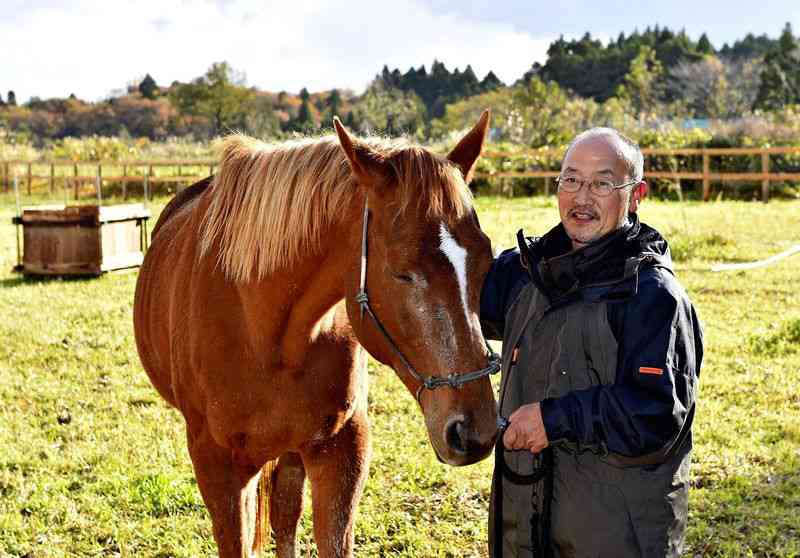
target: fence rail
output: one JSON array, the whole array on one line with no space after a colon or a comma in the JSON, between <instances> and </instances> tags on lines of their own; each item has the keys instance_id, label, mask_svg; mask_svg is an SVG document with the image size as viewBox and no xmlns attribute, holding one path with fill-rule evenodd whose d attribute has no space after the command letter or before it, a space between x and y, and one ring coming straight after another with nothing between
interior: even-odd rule
<instances>
[{"instance_id":1,"label":"fence rail","mask_svg":"<svg viewBox=\"0 0 800 558\"><path fill-rule=\"evenodd\" d=\"M147 197L150 185L155 183L180 184L188 183L212 174L219 163L214 159L136 160L124 161L93 161L77 162L69 160L26 161L18 160L0 161L0 183L5 192L9 191L15 177L31 194L34 181L46 181L51 195L55 190L57 182L62 182L65 190L72 188L75 199L80 196L81 186L93 183L97 197L101 199L104 183L121 183L123 196L127 197L127 184L140 182ZM670 180L676 184L679 195L682 199L681 180L702 181L703 200L710 199L712 182L761 182L761 198L767 202L770 194L770 184L774 182L800 181L800 172L770 172L771 155L800 155L800 147L763 147L759 148L690 148L672 149L646 148L642 150L645 157L645 178ZM711 170L712 157L740 157L760 156L760 172L717 172ZM530 168L518 171L480 172L475 175L489 180L519 178L544 178L546 194L550 193L550 181L558 175L558 171ZM505 159L548 158L553 161L560 161L564 149L542 149L514 152L489 151L484 154L485 158L501 161ZM702 169L658 170L649 168L659 166L651 164L659 157L701 157ZM45 174L33 173L43 168L50 170ZM85 169L93 169L88 174Z\"/></svg>"},{"instance_id":2,"label":"fence rail","mask_svg":"<svg viewBox=\"0 0 800 558\"><path fill-rule=\"evenodd\" d=\"M800 172L770 172L770 159L772 155L800 155L800 147L762 147L760 148L683 148L679 149L647 148L641 149L645 159L645 179L665 179L675 182L679 196L682 200L681 180L702 180L702 191L705 202L710 199L712 182L761 182L761 197L764 202L768 201L771 182L800 181ZM723 157L760 156L761 172L719 172L711 171L711 157ZM702 170L648 170L654 157L692 157L700 156L702 160ZM476 177L489 179L526 178L545 178L545 193L549 194L550 180L558 176L559 172L555 170L526 170L524 171L505 171L490 173L476 173ZM559 161L563 156L563 149L546 149L515 152L489 151L482 156L492 159L505 159L531 157L547 157Z\"/></svg>"},{"instance_id":3,"label":"fence rail","mask_svg":"<svg viewBox=\"0 0 800 558\"><path fill-rule=\"evenodd\" d=\"M82 187L87 184L93 185L96 197L102 199L104 183L114 183L121 184L123 197L128 197L128 183L142 183L144 196L148 197L151 184L162 183L182 184L190 183L213 173L218 164L216 159L164 159L138 160L116 161L101 160L95 161L50 160L37 160L33 161L13 160L0 161L0 181L3 191L8 192L16 179L20 188L25 187L28 195L32 194L34 181L46 181L49 193L53 195L59 182L63 184L64 191L71 189L75 200L80 198ZM40 170L43 168L49 169L46 174L35 174L34 169ZM110 174L108 169L114 169Z\"/></svg>"}]
</instances>

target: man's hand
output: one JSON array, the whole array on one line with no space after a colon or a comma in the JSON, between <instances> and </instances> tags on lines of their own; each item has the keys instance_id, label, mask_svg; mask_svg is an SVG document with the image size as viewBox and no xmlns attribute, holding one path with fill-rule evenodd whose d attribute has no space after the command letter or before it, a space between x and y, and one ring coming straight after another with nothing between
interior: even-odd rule
<instances>
[{"instance_id":1,"label":"man's hand","mask_svg":"<svg viewBox=\"0 0 800 558\"><path fill-rule=\"evenodd\" d=\"M540 452L549 445L543 422L539 403L532 403L518 408L509 418L509 425L503 436L503 445L510 450L518 450L527 449L535 454Z\"/></svg>"}]
</instances>

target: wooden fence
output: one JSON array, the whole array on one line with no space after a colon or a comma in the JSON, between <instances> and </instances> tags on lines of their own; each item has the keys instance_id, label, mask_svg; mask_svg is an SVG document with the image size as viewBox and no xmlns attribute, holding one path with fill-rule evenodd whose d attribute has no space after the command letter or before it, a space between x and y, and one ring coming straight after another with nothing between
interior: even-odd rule
<instances>
[{"instance_id":1,"label":"wooden fence","mask_svg":"<svg viewBox=\"0 0 800 558\"><path fill-rule=\"evenodd\" d=\"M128 185L132 183L141 184L143 197L149 198L151 187L157 184L167 184L186 185L213 173L219 161L203 159L201 160L141 160L119 161L83 161L79 162L59 160L39 161L0 161L0 182L3 191L7 193L12 188L15 178L21 192L31 195L34 188L34 182L46 182L48 194L54 195L58 187L71 191L73 198L78 201L85 186L92 185L94 193L98 199L102 199L104 186L109 183L120 184L122 197L128 198ZM34 170L47 169L45 174L35 173Z\"/></svg>"},{"instance_id":2,"label":"wooden fence","mask_svg":"<svg viewBox=\"0 0 800 558\"><path fill-rule=\"evenodd\" d=\"M34 181L46 181L50 194L54 194L60 181L65 192L70 189L75 200L79 198L82 186L93 184L95 196L102 199L104 183L120 184L123 197L128 195L127 184L140 182L146 199L154 183L185 185L213 173L217 164L216 160L151 160L79 162L54 160L49 161L0 161L0 183L5 192L9 192L15 176L20 190L32 193ZM668 149L646 148L642 150L645 157L645 179L667 179L675 184L682 200L681 180L701 181L704 201L710 199L712 182L726 183L737 182L760 182L762 201L769 201L770 183L791 181L800 182L800 172L770 172L771 156L776 155L797 155L800 161L800 147L774 147L770 148L714 148ZM550 181L559 174L558 170L527 168L519 171L504 171L489 173L476 173L476 176L490 180L518 178L544 178L545 193L550 194ZM754 157L760 157L760 172L711 172L713 157ZM517 152L488 152L483 155L500 163L513 160L547 158L552 161L560 161L562 154L561 150L530 150ZM655 170L670 166L677 169L679 160L686 164L686 157L695 158L703 164L701 169ZM672 164L656 164L659 158L671 158ZM44 174L34 172L44 168L50 170Z\"/></svg>"},{"instance_id":3,"label":"wooden fence","mask_svg":"<svg viewBox=\"0 0 800 558\"><path fill-rule=\"evenodd\" d=\"M771 148L696 148L674 149L646 148L642 149L645 160L645 179L666 179L675 183L679 195L682 199L681 180L702 181L703 200L710 200L712 182L728 183L733 182L761 182L761 199L766 202L769 198L770 182L800 181L800 172L770 172L770 159L772 155L797 155L800 161L800 147L773 147ZM755 156L760 158L760 172L711 172L712 157L732 157ZM544 178L546 195L550 190L550 181L560 174L558 170L538 170L529 169L521 171L504 171L492 173L476 173L476 177L491 179L516 178ZM501 160L519 159L528 156L535 158L549 158L560 162L564 150L538 150L515 152L486 152L483 156L490 159ZM678 170L672 171L650 170L650 167L666 166L653 164L658 157L676 159L683 157L700 157L702 162L702 170Z\"/></svg>"}]
</instances>

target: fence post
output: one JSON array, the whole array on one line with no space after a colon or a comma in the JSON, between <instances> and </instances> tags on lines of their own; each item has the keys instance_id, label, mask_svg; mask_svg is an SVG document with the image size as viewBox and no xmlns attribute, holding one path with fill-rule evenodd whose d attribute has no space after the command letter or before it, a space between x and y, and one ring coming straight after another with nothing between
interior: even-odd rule
<instances>
[{"instance_id":1,"label":"fence post","mask_svg":"<svg viewBox=\"0 0 800 558\"><path fill-rule=\"evenodd\" d=\"M64 201L64 207L67 207L69 203L69 187L70 185L69 180L68 173L65 173L63 177L64 177L63 191Z\"/></svg>"},{"instance_id":2,"label":"fence post","mask_svg":"<svg viewBox=\"0 0 800 558\"><path fill-rule=\"evenodd\" d=\"M127 169L128 169L127 165L123 165L122 187L122 191L123 199L127 201Z\"/></svg>"},{"instance_id":3,"label":"fence post","mask_svg":"<svg viewBox=\"0 0 800 558\"><path fill-rule=\"evenodd\" d=\"M762 182L762 202L767 203L769 199L769 169L770 165L769 158L769 153L766 151L762 151L761 156L761 161L762 171L764 175Z\"/></svg>"},{"instance_id":4,"label":"fence post","mask_svg":"<svg viewBox=\"0 0 800 558\"><path fill-rule=\"evenodd\" d=\"M710 165L709 156L704 147L703 150L702 156L703 160L703 201L708 201L710 197L710 184L709 173Z\"/></svg>"},{"instance_id":5,"label":"fence post","mask_svg":"<svg viewBox=\"0 0 800 558\"><path fill-rule=\"evenodd\" d=\"M149 205L148 204L149 198L149 183L150 173L153 167L151 166L147 168L144 178L143 185L144 192L145 206Z\"/></svg>"},{"instance_id":6,"label":"fence post","mask_svg":"<svg viewBox=\"0 0 800 558\"><path fill-rule=\"evenodd\" d=\"M98 163L96 173L96 177L95 181L96 191L98 206L102 204L102 168L100 163Z\"/></svg>"},{"instance_id":7,"label":"fence post","mask_svg":"<svg viewBox=\"0 0 800 558\"><path fill-rule=\"evenodd\" d=\"M28 161L27 170L27 190L29 197L32 193L32 163Z\"/></svg>"},{"instance_id":8,"label":"fence post","mask_svg":"<svg viewBox=\"0 0 800 558\"><path fill-rule=\"evenodd\" d=\"M74 163L73 167L74 173L73 185L74 193L74 200L77 201L79 200L79 192L78 169L78 164Z\"/></svg>"},{"instance_id":9,"label":"fence post","mask_svg":"<svg viewBox=\"0 0 800 558\"><path fill-rule=\"evenodd\" d=\"M54 165L52 162L50 165L49 190L49 192L51 196L53 195L54 191Z\"/></svg>"},{"instance_id":10,"label":"fence post","mask_svg":"<svg viewBox=\"0 0 800 558\"><path fill-rule=\"evenodd\" d=\"M545 197L549 197L550 191L550 178L551 177L547 176L544 179L544 193Z\"/></svg>"}]
</instances>

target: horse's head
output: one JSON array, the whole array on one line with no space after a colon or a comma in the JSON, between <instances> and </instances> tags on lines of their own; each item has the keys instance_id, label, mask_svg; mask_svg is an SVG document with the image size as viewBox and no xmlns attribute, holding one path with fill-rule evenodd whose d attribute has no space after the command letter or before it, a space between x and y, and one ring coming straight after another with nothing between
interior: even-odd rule
<instances>
[{"instance_id":1,"label":"horse's head","mask_svg":"<svg viewBox=\"0 0 800 558\"><path fill-rule=\"evenodd\" d=\"M432 445L441 461L454 465L466 465L484 458L491 450L496 432L496 409L491 384L486 374L489 360L478 317L481 286L492 260L490 241L480 228L467 184L483 145L489 121L488 111L445 159L415 145L382 149L351 137L337 120L335 124L340 141L368 207L367 228L363 229L361 219L352 227L361 253L362 238L366 238L366 260L353 258L352 273L347 279L347 307L357 337L371 354L394 369L421 406ZM359 293L363 274L368 303ZM452 384L442 384L451 375ZM460 380L475 378L462 384Z\"/></svg>"}]
</instances>

